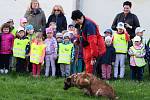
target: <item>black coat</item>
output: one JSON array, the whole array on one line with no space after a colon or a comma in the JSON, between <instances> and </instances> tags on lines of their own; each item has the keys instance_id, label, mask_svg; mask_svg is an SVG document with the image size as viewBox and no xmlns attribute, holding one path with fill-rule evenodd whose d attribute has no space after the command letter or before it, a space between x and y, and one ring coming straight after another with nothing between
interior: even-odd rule
<instances>
[{"instance_id":1,"label":"black coat","mask_svg":"<svg viewBox=\"0 0 150 100\"><path fill-rule=\"evenodd\" d=\"M118 23L120 22L127 23L132 26L132 29L128 28L125 27L128 33L131 37L130 36L131 40L135 35L135 29L138 27L140 27L139 21L136 15L131 13L128 13L128 15L126 17L123 12L118 14L117 15L114 20L111 28L116 31L118 29L116 28Z\"/></svg>"},{"instance_id":2,"label":"black coat","mask_svg":"<svg viewBox=\"0 0 150 100\"><path fill-rule=\"evenodd\" d=\"M102 56L101 63L102 64L107 64L111 65L113 61L114 63L115 61L116 56L115 52L115 48L111 45L112 46L106 46L106 53Z\"/></svg>"},{"instance_id":3,"label":"black coat","mask_svg":"<svg viewBox=\"0 0 150 100\"><path fill-rule=\"evenodd\" d=\"M46 27L49 27L50 22L55 22L57 26L56 32L57 31L58 32L62 32L63 30L67 30L67 21L65 16L61 13L62 14L57 15L57 16L54 14L49 16L48 21L46 25Z\"/></svg>"}]
</instances>

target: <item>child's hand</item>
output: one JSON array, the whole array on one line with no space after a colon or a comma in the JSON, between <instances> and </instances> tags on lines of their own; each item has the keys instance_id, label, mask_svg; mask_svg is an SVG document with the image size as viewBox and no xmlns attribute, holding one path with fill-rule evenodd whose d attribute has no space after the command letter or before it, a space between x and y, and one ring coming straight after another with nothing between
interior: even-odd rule
<instances>
[{"instance_id":1,"label":"child's hand","mask_svg":"<svg viewBox=\"0 0 150 100\"><path fill-rule=\"evenodd\" d=\"M115 63L116 62L112 62L113 67Z\"/></svg>"}]
</instances>

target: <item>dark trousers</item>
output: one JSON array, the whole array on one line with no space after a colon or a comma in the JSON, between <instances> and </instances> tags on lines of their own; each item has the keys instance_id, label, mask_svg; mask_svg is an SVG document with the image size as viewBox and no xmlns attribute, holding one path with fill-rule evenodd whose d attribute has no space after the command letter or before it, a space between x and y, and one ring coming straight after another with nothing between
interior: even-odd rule
<instances>
[{"instance_id":1,"label":"dark trousers","mask_svg":"<svg viewBox=\"0 0 150 100\"><path fill-rule=\"evenodd\" d=\"M16 64L16 72L17 72L21 73L26 72L26 68L25 64L26 60L21 58L16 58L17 63Z\"/></svg>"},{"instance_id":2,"label":"dark trousers","mask_svg":"<svg viewBox=\"0 0 150 100\"><path fill-rule=\"evenodd\" d=\"M0 54L0 69L4 69L4 68L8 70L9 70L9 67L11 54Z\"/></svg>"},{"instance_id":3,"label":"dark trousers","mask_svg":"<svg viewBox=\"0 0 150 100\"><path fill-rule=\"evenodd\" d=\"M102 73L101 75L102 71L101 66L101 61L102 57L100 55L98 58L97 56L96 62L93 66L93 70L94 68L93 73L93 74L100 78L102 77Z\"/></svg>"},{"instance_id":4,"label":"dark trousers","mask_svg":"<svg viewBox=\"0 0 150 100\"><path fill-rule=\"evenodd\" d=\"M61 77L61 75L60 64L56 63L58 62L58 59L55 60L56 70L56 75L57 77Z\"/></svg>"},{"instance_id":5,"label":"dark trousers","mask_svg":"<svg viewBox=\"0 0 150 100\"><path fill-rule=\"evenodd\" d=\"M131 72L131 78L132 80L136 80L136 79L140 81L143 79L143 73L144 69L143 71L144 67L132 66L130 66Z\"/></svg>"}]
</instances>

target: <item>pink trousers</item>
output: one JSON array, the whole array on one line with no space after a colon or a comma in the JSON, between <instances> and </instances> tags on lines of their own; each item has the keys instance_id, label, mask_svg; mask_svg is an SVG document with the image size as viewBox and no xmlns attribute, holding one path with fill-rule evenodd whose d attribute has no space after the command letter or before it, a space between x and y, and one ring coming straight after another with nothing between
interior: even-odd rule
<instances>
[{"instance_id":1,"label":"pink trousers","mask_svg":"<svg viewBox=\"0 0 150 100\"><path fill-rule=\"evenodd\" d=\"M33 76L38 75L40 75L41 68L41 64L33 64L32 66L32 70Z\"/></svg>"},{"instance_id":2,"label":"pink trousers","mask_svg":"<svg viewBox=\"0 0 150 100\"><path fill-rule=\"evenodd\" d=\"M102 78L105 79L110 79L111 77L111 65L106 64L102 64L101 68L102 66Z\"/></svg>"}]
</instances>

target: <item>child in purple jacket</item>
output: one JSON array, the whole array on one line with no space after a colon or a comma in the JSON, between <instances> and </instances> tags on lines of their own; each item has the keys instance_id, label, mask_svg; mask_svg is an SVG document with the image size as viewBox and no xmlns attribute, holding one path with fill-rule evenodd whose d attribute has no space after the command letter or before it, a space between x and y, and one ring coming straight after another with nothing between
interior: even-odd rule
<instances>
[{"instance_id":1,"label":"child in purple jacket","mask_svg":"<svg viewBox=\"0 0 150 100\"><path fill-rule=\"evenodd\" d=\"M46 28L46 33L47 37L44 42L45 42L46 46L46 50L45 61L46 63L45 76L48 77L50 73L49 72L50 70L48 69L51 69L52 75L53 76L55 76L56 68L55 61L57 57L57 43L56 38L53 37L54 33L52 29L53 28Z\"/></svg>"},{"instance_id":2,"label":"child in purple jacket","mask_svg":"<svg viewBox=\"0 0 150 100\"><path fill-rule=\"evenodd\" d=\"M0 36L1 39L0 44L0 73L6 73L7 74L9 70L9 65L10 61L9 61L12 54L12 50L13 46L14 38L13 34L10 33L11 29L10 25L8 23L4 23L1 28L1 32L2 32Z\"/></svg>"}]
</instances>

